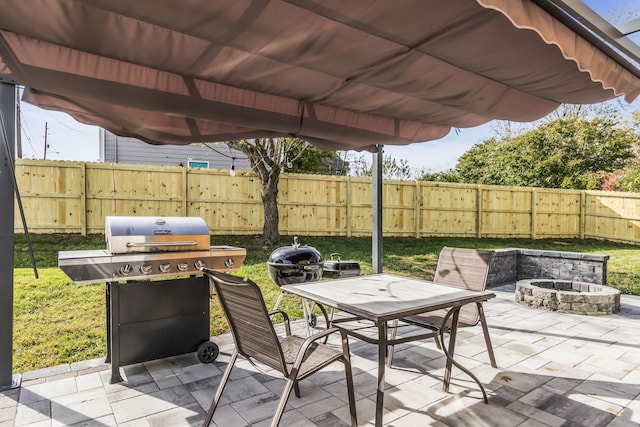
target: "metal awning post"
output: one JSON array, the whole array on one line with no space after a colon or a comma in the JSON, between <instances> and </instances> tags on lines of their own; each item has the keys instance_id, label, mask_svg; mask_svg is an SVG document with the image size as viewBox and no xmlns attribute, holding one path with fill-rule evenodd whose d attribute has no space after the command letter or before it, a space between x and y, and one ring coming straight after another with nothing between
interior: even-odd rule
<instances>
[{"instance_id":1,"label":"metal awning post","mask_svg":"<svg viewBox=\"0 0 640 427\"><path fill-rule=\"evenodd\" d=\"M383 269L383 199L383 145L377 145L377 152L372 155L372 228L372 269L374 274L382 273Z\"/></svg>"},{"instance_id":2,"label":"metal awning post","mask_svg":"<svg viewBox=\"0 0 640 427\"><path fill-rule=\"evenodd\" d=\"M7 149L15 147L15 128L16 88L14 84L0 81L0 197L1 215L4 220L0 222L0 390L15 386L12 373L13 325L13 279L14 257L14 179L12 174L15 154Z\"/></svg>"}]
</instances>

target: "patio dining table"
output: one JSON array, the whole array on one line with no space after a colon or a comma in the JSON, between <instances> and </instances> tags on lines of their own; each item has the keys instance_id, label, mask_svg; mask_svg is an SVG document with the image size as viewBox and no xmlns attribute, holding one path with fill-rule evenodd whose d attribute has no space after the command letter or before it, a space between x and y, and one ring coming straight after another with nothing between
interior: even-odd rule
<instances>
[{"instance_id":1,"label":"patio dining table","mask_svg":"<svg viewBox=\"0 0 640 427\"><path fill-rule=\"evenodd\" d=\"M495 293L488 291L474 291L454 288L423 280L384 273L324 281L288 285L281 287L284 291L355 316L332 321L339 328L344 320L362 320L365 326L353 328L346 328L349 334L365 341L378 345L378 376L376 398L375 426L382 426L385 382L385 370L388 346L407 342L433 336L433 332L413 334L400 338L390 339L388 333L388 322L417 314L443 309L450 309L443 320L439 338L447 360L444 379L444 390L448 392L452 365L456 366L469 375L477 383L481 390L486 404L487 400L484 388L476 376L454 359L454 353L459 311L464 304L483 302L494 297ZM445 326L451 318L449 343L448 350L444 343ZM376 334L367 334L366 329L377 328Z\"/></svg>"}]
</instances>

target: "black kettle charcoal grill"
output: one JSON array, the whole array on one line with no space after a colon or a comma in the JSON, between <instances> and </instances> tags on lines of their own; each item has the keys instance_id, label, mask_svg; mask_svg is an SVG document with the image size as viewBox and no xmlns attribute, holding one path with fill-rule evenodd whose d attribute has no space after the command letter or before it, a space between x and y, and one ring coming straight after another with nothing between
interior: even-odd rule
<instances>
[{"instance_id":1,"label":"black kettle charcoal grill","mask_svg":"<svg viewBox=\"0 0 640 427\"><path fill-rule=\"evenodd\" d=\"M275 283L279 286L291 284L297 284L305 282L318 281L322 279L324 262L319 251L313 247L305 245L300 245L297 237L294 237L294 242L292 246L287 246L278 248L271 253L267 262L270 276Z\"/></svg>"},{"instance_id":2,"label":"black kettle charcoal grill","mask_svg":"<svg viewBox=\"0 0 640 427\"><path fill-rule=\"evenodd\" d=\"M276 285L281 286L322 280L323 270L324 263L321 253L314 247L299 244L298 237L296 236L292 245L278 248L271 253L267 263L270 276ZM314 312L316 307L325 320L325 325L329 324L328 316L325 308L321 305L313 303L309 304L303 298L302 303L303 314L307 322L308 328L315 328L318 324L318 314ZM278 308L284 295L282 290L273 308L275 310Z\"/></svg>"},{"instance_id":3,"label":"black kettle charcoal grill","mask_svg":"<svg viewBox=\"0 0 640 427\"><path fill-rule=\"evenodd\" d=\"M218 356L218 348L210 339L209 279L201 274L200 268L205 267L220 271L233 271L241 266L246 256L246 249L230 246L210 246L209 230L203 219L196 217L143 217L107 216L105 222L106 250L59 251L58 265L76 284L105 283L107 330L107 361L112 363L111 383L123 381L118 370L120 366L196 351L200 362L212 362Z\"/></svg>"}]
</instances>

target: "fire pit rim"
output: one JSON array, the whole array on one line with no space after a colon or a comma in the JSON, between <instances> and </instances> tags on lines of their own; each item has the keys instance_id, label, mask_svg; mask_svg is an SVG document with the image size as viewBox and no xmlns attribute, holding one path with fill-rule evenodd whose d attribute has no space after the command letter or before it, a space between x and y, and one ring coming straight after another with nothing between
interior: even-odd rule
<instances>
[{"instance_id":1,"label":"fire pit rim","mask_svg":"<svg viewBox=\"0 0 640 427\"><path fill-rule=\"evenodd\" d=\"M606 285L577 281L549 279L522 279L517 281L516 286L515 298L516 302L534 308L566 313L589 315L603 315L616 313L620 311L620 297L621 293L619 290ZM557 284L569 289L556 289ZM538 284L551 284L552 287L539 286Z\"/></svg>"},{"instance_id":2,"label":"fire pit rim","mask_svg":"<svg viewBox=\"0 0 640 427\"><path fill-rule=\"evenodd\" d=\"M612 295L619 294L621 291L606 285L604 285L579 281L563 280L559 279L521 279L523 280L518 280L517 285L523 287L528 287L547 290L562 293L574 294L576 291L582 293L594 295ZM564 289L555 287L556 284L565 284L570 285L570 289ZM541 283L552 283L554 287L550 288L538 285ZM580 289L576 288L577 285Z\"/></svg>"}]
</instances>

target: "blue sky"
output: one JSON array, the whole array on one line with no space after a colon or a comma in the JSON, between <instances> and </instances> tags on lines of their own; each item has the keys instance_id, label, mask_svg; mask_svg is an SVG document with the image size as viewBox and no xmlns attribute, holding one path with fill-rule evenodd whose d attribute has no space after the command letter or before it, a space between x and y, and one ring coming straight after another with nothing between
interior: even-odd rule
<instances>
[{"instance_id":1,"label":"blue sky","mask_svg":"<svg viewBox=\"0 0 640 427\"><path fill-rule=\"evenodd\" d=\"M44 154L45 122L48 128L47 139L48 146L47 159L66 160L93 161L99 160L99 131L97 127L84 125L77 122L67 114L45 110L22 102L23 157L42 159ZM440 140L400 147L392 146L385 146L385 154L398 159L405 159L412 168L433 172L449 169L455 165L460 155L476 144L494 135L495 123L492 122L475 128L460 129L457 133L455 128L445 137ZM604 17L614 22L621 22L640 17L640 0L584 0L586 4ZM635 42L640 44L640 34L636 34ZM634 106L640 106L637 100Z\"/></svg>"},{"instance_id":2,"label":"blue sky","mask_svg":"<svg viewBox=\"0 0 640 427\"><path fill-rule=\"evenodd\" d=\"M53 160L64 160L95 161L99 160L99 128L82 124L78 122L70 116L64 113L42 109L24 102L19 105L21 109L22 145L24 158L31 158L42 159L44 155L45 123L47 128L47 141L48 147L46 158Z\"/></svg>"}]
</instances>

